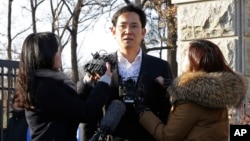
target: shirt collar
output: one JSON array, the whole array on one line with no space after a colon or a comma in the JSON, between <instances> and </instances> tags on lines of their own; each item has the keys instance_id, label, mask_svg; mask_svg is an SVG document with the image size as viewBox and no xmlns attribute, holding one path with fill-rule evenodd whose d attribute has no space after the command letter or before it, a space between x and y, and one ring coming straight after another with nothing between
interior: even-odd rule
<instances>
[{"instance_id":1,"label":"shirt collar","mask_svg":"<svg viewBox=\"0 0 250 141\"><path fill-rule=\"evenodd\" d=\"M117 54L118 62L124 62L124 61L128 62L128 60L123 56L119 50L118 49ZM132 62L141 62L142 60L142 51L140 48L139 52L136 57L134 61Z\"/></svg>"}]
</instances>

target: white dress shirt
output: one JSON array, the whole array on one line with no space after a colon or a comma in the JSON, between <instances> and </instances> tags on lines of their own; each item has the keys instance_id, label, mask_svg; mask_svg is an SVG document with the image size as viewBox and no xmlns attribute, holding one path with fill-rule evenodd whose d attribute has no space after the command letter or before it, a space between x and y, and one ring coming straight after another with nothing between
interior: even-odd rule
<instances>
[{"instance_id":1,"label":"white dress shirt","mask_svg":"<svg viewBox=\"0 0 250 141\"><path fill-rule=\"evenodd\" d=\"M142 57L142 51L140 48L140 50L134 61L131 63L118 51L117 50L118 62L118 70L119 74L122 78L122 81L125 81L129 79L133 79L136 83L139 75L141 65Z\"/></svg>"}]
</instances>

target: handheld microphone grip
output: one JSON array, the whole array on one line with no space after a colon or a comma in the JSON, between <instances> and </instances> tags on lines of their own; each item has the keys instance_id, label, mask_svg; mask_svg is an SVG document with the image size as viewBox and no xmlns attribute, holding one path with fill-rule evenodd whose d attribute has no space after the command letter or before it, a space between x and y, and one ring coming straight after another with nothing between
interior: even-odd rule
<instances>
[{"instance_id":1,"label":"handheld microphone grip","mask_svg":"<svg viewBox=\"0 0 250 141\"><path fill-rule=\"evenodd\" d=\"M100 128L108 128L112 131L109 132L114 132L116 128L119 123L120 120L126 111L126 107L124 103L119 100L113 100L109 106L108 109L105 114L100 123Z\"/></svg>"},{"instance_id":2,"label":"handheld microphone grip","mask_svg":"<svg viewBox=\"0 0 250 141\"><path fill-rule=\"evenodd\" d=\"M105 141L107 140L107 136L113 132L114 132L116 128L119 123L120 120L126 111L126 106L119 100L113 100L109 106L108 109L105 114L100 123L99 129L96 132L89 141Z\"/></svg>"}]
</instances>

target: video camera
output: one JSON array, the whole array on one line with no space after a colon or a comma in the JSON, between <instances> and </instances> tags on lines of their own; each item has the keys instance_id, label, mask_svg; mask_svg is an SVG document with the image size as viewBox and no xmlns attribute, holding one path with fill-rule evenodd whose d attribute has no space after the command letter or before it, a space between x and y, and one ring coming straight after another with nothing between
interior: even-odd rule
<instances>
[{"instance_id":1,"label":"video camera","mask_svg":"<svg viewBox=\"0 0 250 141\"><path fill-rule=\"evenodd\" d=\"M93 58L93 59L88 62L84 65L84 71L90 74L91 75L99 74L101 77L104 73L105 74L107 68L106 67L106 62L109 62L111 66L111 71L112 71L116 68L117 62L116 55L114 54L109 54L107 53L101 54L98 52L94 53L91 53L91 54Z\"/></svg>"}]
</instances>

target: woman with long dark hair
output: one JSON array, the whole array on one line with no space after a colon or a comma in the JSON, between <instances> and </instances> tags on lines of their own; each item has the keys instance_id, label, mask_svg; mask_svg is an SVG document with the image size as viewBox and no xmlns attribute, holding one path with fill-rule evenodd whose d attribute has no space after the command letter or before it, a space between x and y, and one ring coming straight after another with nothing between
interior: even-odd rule
<instances>
[{"instance_id":1,"label":"woman with long dark hair","mask_svg":"<svg viewBox=\"0 0 250 141\"><path fill-rule=\"evenodd\" d=\"M61 57L59 48L61 44L58 36L50 32L43 32L41 33L33 33L27 36L23 43L16 89L16 97L15 101L19 107L25 108L25 114L31 133L32 141L76 141L77 131L79 123L84 123L97 116L100 112L110 93L110 83L112 74L110 70L110 66L107 62L107 71L99 80L96 84L90 95L86 101L82 100L76 91L76 85L60 70L61 66Z\"/></svg>"}]
</instances>

